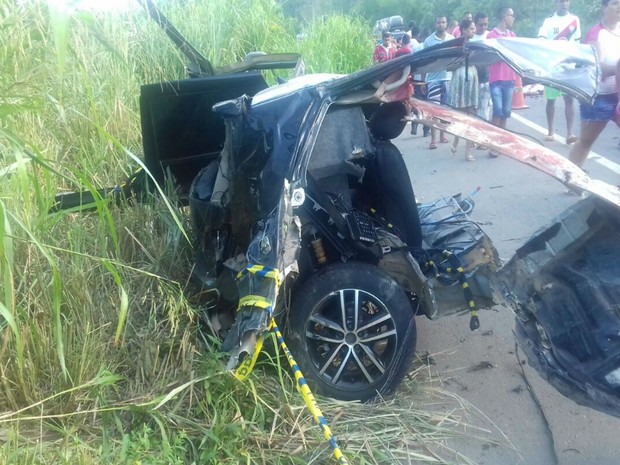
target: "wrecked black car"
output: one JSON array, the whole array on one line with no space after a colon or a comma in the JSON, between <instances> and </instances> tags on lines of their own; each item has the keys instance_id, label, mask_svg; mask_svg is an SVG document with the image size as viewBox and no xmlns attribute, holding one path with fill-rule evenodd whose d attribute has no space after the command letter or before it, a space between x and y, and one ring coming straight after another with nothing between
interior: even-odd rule
<instances>
[{"instance_id":1,"label":"wrecked black car","mask_svg":"<svg viewBox=\"0 0 620 465\"><path fill-rule=\"evenodd\" d=\"M620 193L617 188L589 178L582 170L547 148L447 107L411 98L410 75L469 64L486 65L503 59L523 77L557 88L586 102L594 98L599 71L593 51L587 46L521 39L466 43L458 39L345 76L320 74L299 76L269 88L259 70L295 61L293 57L258 56L217 73L204 62L195 68L193 79L144 85L140 99L145 161L151 178L162 185L171 180L189 204L195 244L194 280L209 304L206 317L214 331L223 339L222 349L230 354L229 368L249 372L266 331L277 321L302 372L320 393L344 400L366 400L392 391L405 375L415 351L417 315L432 319L469 311L471 329L478 329L478 310L503 302L516 313L515 333L531 364L562 393L580 403L620 417ZM532 237L504 267L490 239L467 215L473 204L466 198L450 197L419 205L400 151L391 141L401 133L408 118L468 139L543 171L569 185L591 194Z\"/></svg>"}]
</instances>

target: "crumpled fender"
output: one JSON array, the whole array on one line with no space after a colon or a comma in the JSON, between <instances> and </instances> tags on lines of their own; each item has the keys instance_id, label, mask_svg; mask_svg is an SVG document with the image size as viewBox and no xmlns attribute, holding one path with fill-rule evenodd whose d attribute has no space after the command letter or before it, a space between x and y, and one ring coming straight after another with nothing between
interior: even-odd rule
<instances>
[{"instance_id":1,"label":"crumpled fender","mask_svg":"<svg viewBox=\"0 0 620 465\"><path fill-rule=\"evenodd\" d=\"M410 104L417 115L408 119L452 134L482 145L506 156L533 167L553 177L568 186L587 191L603 199L620 208L620 189L603 181L591 178L579 167L567 159L552 150L511 132L493 125L484 120L447 107L411 97Z\"/></svg>"}]
</instances>

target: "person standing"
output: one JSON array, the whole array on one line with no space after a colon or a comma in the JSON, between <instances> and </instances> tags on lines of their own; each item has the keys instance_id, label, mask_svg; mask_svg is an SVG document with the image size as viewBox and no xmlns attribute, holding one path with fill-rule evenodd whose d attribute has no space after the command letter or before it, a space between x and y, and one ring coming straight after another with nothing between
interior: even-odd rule
<instances>
[{"instance_id":1,"label":"person standing","mask_svg":"<svg viewBox=\"0 0 620 465\"><path fill-rule=\"evenodd\" d=\"M459 24L458 21L453 19L453 20L450 21L446 29L447 33L453 36L454 31L457 29Z\"/></svg>"},{"instance_id":2,"label":"person standing","mask_svg":"<svg viewBox=\"0 0 620 465\"><path fill-rule=\"evenodd\" d=\"M478 102L479 85L477 71L475 65L464 65L454 71L450 82L449 93L449 105L471 115L475 115ZM461 35L466 42L472 39L476 31L476 26L472 19L463 19L460 24ZM473 142L466 140L465 157L466 161L476 161L471 152L474 145ZM456 155L459 142L459 137L455 136L450 150L453 155Z\"/></svg>"},{"instance_id":3,"label":"person standing","mask_svg":"<svg viewBox=\"0 0 620 465\"><path fill-rule=\"evenodd\" d=\"M376 46L373 55L373 61L375 64L384 62L393 59L396 50L392 43L392 34L387 31L382 31L382 42Z\"/></svg>"},{"instance_id":4,"label":"person standing","mask_svg":"<svg viewBox=\"0 0 620 465\"><path fill-rule=\"evenodd\" d=\"M553 40L563 40L577 42L581 41L581 30L579 17L569 12L569 0L555 0L555 13L544 20L538 32L538 37ZM577 141L577 137L573 134L574 108L574 99L558 90L549 87L545 87L546 109L546 113L548 129L548 134L546 140L551 141L555 140L554 122L555 108L555 102L558 97L563 95L565 104L565 115L567 127L566 143L569 145L573 144Z\"/></svg>"},{"instance_id":5,"label":"person standing","mask_svg":"<svg viewBox=\"0 0 620 465\"><path fill-rule=\"evenodd\" d=\"M408 34L412 40L414 38L414 34L413 29L417 27L416 21L412 20L408 23L406 34Z\"/></svg>"},{"instance_id":6,"label":"person standing","mask_svg":"<svg viewBox=\"0 0 620 465\"><path fill-rule=\"evenodd\" d=\"M426 74L425 78L427 94L427 100L439 102L445 104L447 103L447 84L451 78L451 73L446 70L434 72ZM447 33L447 18L444 16L438 16L436 19L435 32L426 38L424 42L424 48L432 47L454 38L452 35ZM429 147L431 149L437 149L437 129L431 129L431 141ZM443 131L440 131L440 143L449 143Z\"/></svg>"},{"instance_id":7,"label":"person standing","mask_svg":"<svg viewBox=\"0 0 620 465\"><path fill-rule=\"evenodd\" d=\"M461 37L462 32L459 23L459 27L455 28L452 33L455 39L456 38ZM473 16L471 12L465 12L461 20L461 22L466 19L473 21Z\"/></svg>"},{"instance_id":8,"label":"person standing","mask_svg":"<svg viewBox=\"0 0 620 465\"><path fill-rule=\"evenodd\" d=\"M394 59L395 58L405 55L410 55L413 51L411 47L411 40L408 34L404 34L401 39L401 45L394 55Z\"/></svg>"},{"instance_id":9,"label":"person standing","mask_svg":"<svg viewBox=\"0 0 620 465\"><path fill-rule=\"evenodd\" d=\"M421 99L426 99L426 85L421 78L421 74L413 74L413 79L414 97ZM412 37L411 40L411 47L412 53L422 50L424 46L423 41L421 44L419 40L421 40L420 34L421 34L420 28L416 25L411 30ZM411 135L416 135L417 133L418 123L411 122ZM427 137L430 133L430 129L425 125L423 131L424 137Z\"/></svg>"},{"instance_id":10,"label":"person standing","mask_svg":"<svg viewBox=\"0 0 620 465\"><path fill-rule=\"evenodd\" d=\"M479 86L477 110L477 115L487 121L491 121L491 101L489 83L489 67L480 65L482 66L476 66L478 76ZM472 41L481 41L486 39L489 32L488 30L489 20L487 14L483 13L477 13L474 20L476 31L474 35L470 40Z\"/></svg>"},{"instance_id":11,"label":"person standing","mask_svg":"<svg viewBox=\"0 0 620 465\"><path fill-rule=\"evenodd\" d=\"M581 125L580 136L569 152L569 160L581 167L586 160L592 146L609 121L613 120L615 111L618 105L618 93L616 75L618 63L620 59L620 0L602 0L603 16L602 21L587 32L584 42L593 46L596 50L600 65L602 76L597 88L597 95L592 105L580 103Z\"/></svg>"},{"instance_id":12,"label":"person standing","mask_svg":"<svg viewBox=\"0 0 620 465\"><path fill-rule=\"evenodd\" d=\"M505 129L507 120L511 115L513 93L516 74L504 61L489 66L489 84L493 108L491 123ZM513 38L517 36L512 30L514 19L514 13L512 8L506 7L500 7L497 12L498 23L496 27L488 33L487 38ZM495 159L498 155L490 150L489 156Z\"/></svg>"},{"instance_id":13,"label":"person standing","mask_svg":"<svg viewBox=\"0 0 620 465\"><path fill-rule=\"evenodd\" d=\"M411 30L410 39L411 37L411 46L412 52L420 51L423 47L423 43L420 43L420 30L419 26L415 25Z\"/></svg>"}]
</instances>

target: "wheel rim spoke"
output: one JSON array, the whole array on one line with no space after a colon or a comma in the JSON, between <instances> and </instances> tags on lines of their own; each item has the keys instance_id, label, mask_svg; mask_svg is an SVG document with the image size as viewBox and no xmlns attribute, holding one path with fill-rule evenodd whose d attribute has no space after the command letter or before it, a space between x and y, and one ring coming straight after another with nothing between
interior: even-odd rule
<instances>
[{"instance_id":1,"label":"wheel rim spoke","mask_svg":"<svg viewBox=\"0 0 620 465\"><path fill-rule=\"evenodd\" d=\"M321 368L319 372L322 376L333 361L344 345L344 343L341 343L340 345L335 348L330 356L326 362Z\"/></svg>"},{"instance_id":2,"label":"wheel rim spoke","mask_svg":"<svg viewBox=\"0 0 620 465\"><path fill-rule=\"evenodd\" d=\"M374 364L381 373L381 374L385 373L385 369L382 363L379 359L377 359L375 352L369 347L364 344L359 344L359 345L364 351L373 364Z\"/></svg>"},{"instance_id":3,"label":"wheel rim spoke","mask_svg":"<svg viewBox=\"0 0 620 465\"><path fill-rule=\"evenodd\" d=\"M382 316L371 321L357 330L358 333L371 328L374 326L384 322L384 321L391 320L391 315L386 313Z\"/></svg>"},{"instance_id":4,"label":"wheel rim spoke","mask_svg":"<svg viewBox=\"0 0 620 465\"><path fill-rule=\"evenodd\" d=\"M333 384L337 384L339 379L341 375L349 361L349 360L352 350L350 347L347 347L348 350L347 353L343 359L341 365L338 370L333 379Z\"/></svg>"},{"instance_id":5,"label":"wheel rim spoke","mask_svg":"<svg viewBox=\"0 0 620 465\"><path fill-rule=\"evenodd\" d=\"M358 338L359 342L363 342L363 343L375 341L382 339L388 338L388 337L396 334L396 329L392 329L369 337Z\"/></svg>"},{"instance_id":6,"label":"wheel rim spoke","mask_svg":"<svg viewBox=\"0 0 620 465\"><path fill-rule=\"evenodd\" d=\"M307 329L306 333L306 337L310 339L321 341L325 342L338 344L344 342L344 338L338 339L337 339L329 337L319 334L313 332Z\"/></svg>"},{"instance_id":7,"label":"wheel rim spoke","mask_svg":"<svg viewBox=\"0 0 620 465\"><path fill-rule=\"evenodd\" d=\"M353 355L356 361L358 366L361 370L367 379L369 383L373 383L374 382L374 378L369 374L364 365L355 351L353 351Z\"/></svg>"},{"instance_id":8,"label":"wheel rim spoke","mask_svg":"<svg viewBox=\"0 0 620 465\"><path fill-rule=\"evenodd\" d=\"M355 289L354 294L354 324L353 331L357 331L359 313L361 309L359 305L359 289Z\"/></svg>"},{"instance_id":9,"label":"wheel rim spoke","mask_svg":"<svg viewBox=\"0 0 620 465\"><path fill-rule=\"evenodd\" d=\"M316 315L316 314L311 316L310 320L333 330L340 332L344 335L345 331L343 327L342 327L336 322L322 315Z\"/></svg>"},{"instance_id":10,"label":"wheel rim spoke","mask_svg":"<svg viewBox=\"0 0 620 465\"><path fill-rule=\"evenodd\" d=\"M346 322L346 307L344 294L344 290L340 290L339 292L342 322L342 327L346 330L347 327Z\"/></svg>"}]
</instances>

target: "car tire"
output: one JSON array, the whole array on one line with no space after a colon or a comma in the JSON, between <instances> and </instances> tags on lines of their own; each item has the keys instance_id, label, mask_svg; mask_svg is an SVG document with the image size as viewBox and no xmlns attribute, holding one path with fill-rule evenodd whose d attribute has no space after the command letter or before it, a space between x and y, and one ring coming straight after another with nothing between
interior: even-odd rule
<instances>
[{"instance_id":1,"label":"car tire","mask_svg":"<svg viewBox=\"0 0 620 465\"><path fill-rule=\"evenodd\" d=\"M366 401L394 390L408 371L411 360L415 352L416 332L414 313L409 299L396 281L376 266L358 262L347 262L329 266L312 276L295 292L288 321L287 332L292 354L311 387L323 395L343 400L357 400Z\"/></svg>"}]
</instances>

